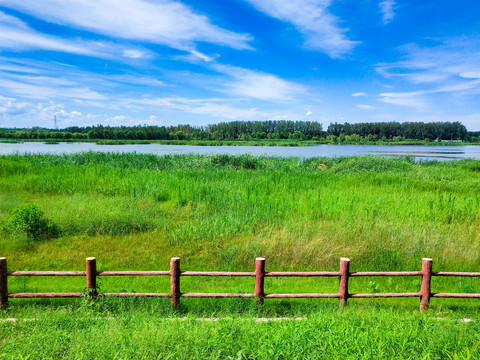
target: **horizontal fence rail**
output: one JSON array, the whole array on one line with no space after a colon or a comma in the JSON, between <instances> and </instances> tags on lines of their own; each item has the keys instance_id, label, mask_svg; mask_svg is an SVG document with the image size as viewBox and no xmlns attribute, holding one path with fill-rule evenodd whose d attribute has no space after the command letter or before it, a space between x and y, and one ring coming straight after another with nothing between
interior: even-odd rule
<instances>
[{"instance_id":1,"label":"horizontal fence rail","mask_svg":"<svg viewBox=\"0 0 480 360\"><path fill-rule=\"evenodd\" d=\"M180 303L180 298L254 298L259 305L266 299L325 298L338 298L340 306L345 306L348 299L363 298L397 298L418 297L420 301L420 310L428 309L431 297L440 298L480 298L480 293L436 293L431 291L431 280L433 276L480 277L480 272L432 272L432 259L422 258L422 269L419 271L349 272L350 259L341 257L339 271L319 271L297 272L291 271L265 272L265 258L255 258L255 272L190 271L180 271L180 258L171 258L169 271L97 271L96 258L90 256L86 261L86 271L7 271L7 258L0 258L0 306L7 306L9 298L78 298L84 296L93 299L98 296L113 297L152 297L171 298L172 308L175 309ZM86 291L82 292L58 293L8 293L8 280L9 276L81 276L86 278ZM98 294L96 280L98 276L169 276L171 285L170 293L104 293ZM266 277L339 277L339 289L337 293L266 294L264 290L264 282ZM180 280L182 276L231 277L255 277L254 293L182 293L180 287ZM405 293L348 293L349 277L369 277L371 276L414 276L421 277L421 284L419 292Z\"/></svg>"}]
</instances>

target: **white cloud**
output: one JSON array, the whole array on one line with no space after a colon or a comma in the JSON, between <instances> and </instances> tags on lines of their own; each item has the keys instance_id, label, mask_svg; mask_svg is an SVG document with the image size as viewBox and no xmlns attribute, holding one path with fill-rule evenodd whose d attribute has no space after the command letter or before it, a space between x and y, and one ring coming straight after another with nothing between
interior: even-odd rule
<instances>
[{"instance_id":1,"label":"white cloud","mask_svg":"<svg viewBox=\"0 0 480 360\"><path fill-rule=\"evenodd\" d=\"M6 94L25 97L31 99L50 100L59 98L70 99L78 104L93 105L93 102L98 102L98 106L107 106L115 102L115 96L109 96L113 94L143 91L146 92L150 90L158 91L166 87L167 85L153 77L133 72L126 74L99 74L80 70L75 67L67 66L58 63L46 62L39 63L29 59L10 59L0 56L0 94Z\"/></svg>"},{"instance_id":2,"label":"white cloud","mask_svg":"<svg viewBox=\"0 0 480 360\"><path fill-rule=\"evenodd\" d=\"M201 115L205 115L232 120L247 119L251 119L257 117L256 112L251 110L248 106L242 107L235 107L224 103L231 100L221 99L192 99L181 97L166 97L164 98L122 99L125 104L133 104L146 105L159 108L175 110Z\"/></svg>"},{"instance_id":3,"label":"white cloud","mask_svg":"<svg viewBox=\"0 0 480 360\"><path fill-rule=\"evenodd\" d=\"M172 57L173 59L190 62L193 63L202 63L207 62L205 63L211 62L218 58L220 54L208 55L195 50L190 50L188 54L184 55L181 55Z\"/></svg>"},{"instance_id":4,"label":"white cloud","mask_svg":"<svg viewBox=\"0 0 480 360\"><path fill-rule=\"evenodd\" d=\"M362 97L368 95L364 92L358 92L350 94L354 97Z\"/></svg>"},{"instance_id":5,"label":"white cloud","mask_svg":"<svg viewBox=\"0 0 480 360\"><path fill-rule=\"evenodd\" d=\"M214 57L210 57L204 54L197 51L192 50L190 54L204 61L209 62L215 59Z\"/></svg>"},{"instance_id":6,"label":"white cloud","mask_svg":"<svg viewBox=\"0 0 480 360\"><path fill-rule=\"evenodd\" d=\"M441 86L435 89L430 90L429 92L433 93L438 92L446 92L450 93L457 92L463 92L465 91L470 92L470 90L474 90L475 95L476 94L480 93L478 92L480 85L480 77L479 79L468 81L463 82L455 84L452 84Z\"/></svg>"},{"instance_id":7,"label":"white cloud","mask_svg":"<svg viewBox=\"0 0 480 360\"><path fill-rule=\"evenodd\" d=\"M144 51L141 51L133 49L127 49L123 51L123 55L126 57L136 59L142 58L146 57Z\"/></svg>"},{"instance_id":8,"label":"white cloud","mask_svg":"<svg viewBox=\"0 0 480 360\"><path fill-rule=\"evenodd\" d=\"M22 29L27 29L28 27L26 23L15 17L7 14L1 11L0 12L0 25L2 26L2 30L4 30L3 26L4 27L12 27Z\"/></svg>"},{"instance_id":9,"label":"white cloud","mask_svg":"<svg viewBox=\"0 0 480 360\"><path fill-rule=\"evenodd\" d=\"M242 68L238 67L216 64L213 68L218 71L231 77L233 79L225 82L226 92L239 96L271 101L290 101L302 94L306 92L306 88L302 85L282 79L274 75Z\"/></svg>"},{"instance_id":10,"label":"white cloud","mask_svg":"<svg viewBox=\"0 0 480 360\"><path fill-rule=\"evenodd\" d=\"M30 28L27 24L12 16L6 14L0 11L0 49L8 49L16 51L37 50L47 50L102 58L106 58L120 60L124 57L136 59L146 57L148 53L146 50L130 49L123 46L111 43L95 41L87 41L79 39L63 39L58 37L40 33Z\"/></svg>"},{"instance_id":11,"label":"white cloud","mask_svg":"<svg viewBox=\"0 0 480 360\"><path fill-rule=\"evenodd\" d=\"M145 124L150 125L159 125L160 121L158 120L157 116L153 115L150 115L148 118L148 119Z\"/></svg>"},{"instance_id":12,"label":"white cloud","mask_svg":"<svg viewBox=\"0 0 480 360\"><path fill-rule=\"evenodd\" d=\"M53 118L56 116L60 128L69 126L71 124L79 124L84 118L83 114L78 111L66 111L64 105L51 102L46 103L48 104L40 103L34 104L34 103L22 101L15 98L7 98L0 95L0 103L1 127L22 127L41 126L53 128ZM21 118L21 122L17 121Z\"/></svg>"},{"instance_id":13,"label":"white cloud","mask_svg":"<svg viewBox=\"0 0 480 360\"><path fill-rule=\"evenodd\" d=\"M104 120L104 123L110 126L117 126L128 123L132 120L131 119L124 115L118 115L110 117L109 117Z\"/></svg>"},{"instance_id":14,"label":"white cloud","mask_svg":"<svg viewBox=\"0 0 480 360\"><path fill-rule=\"evenodd\" d=\"M206 16L195 13L191 8L177 1L171 0L154 1L138 0L121 1L117 0L98 0L94 1L86 0L53 0L31 1L2 0L2 6L24 12L46 21L116 38L160 44L183 50L193 50L195 42L202 41L227 46L238 49L250 49L248 42L252 39L249 35L235 33L213 25Z\"/></svg>"},{"instance_id":15,"label":"white cloud","mask_svg":"<svg viewBox=\"0 0 480 360\"><path fill-rule=\"evenodd\" d=\"M37 33L18 19L0 12L0 47L4 49L6 48L18 50L33 49L42 49L66 52L85 55L92 55L95 53L86 46L76 45L58 38Z\"/></svg>"},{"instance_id":16,"label":"white cloud","mask_svg":"<svg viewBox=\"0 0 480 360\"><path fill-rule=\"evenodd\" d=\"M377 108L374 106L362 104L358 104L357 107L361 109L368 110L373 110Z\"/></svg>"},{"instance_id":17,"label":"white cloud","mask_svg":"<svg viewBox=\"0 0 480 360\"><path fill-rule=\"evenodd\" d=\"M11 79L3 78L0 83L0 89L6 90L10 93L34 99L43 99L66 98L88 100L106 100L105 96L87 87L79 87L75 84L63 79L51 78L42 76L29 78L24 76L16 76L11 76Z\"/></svg>"},{"instance_id":18,"label":"white cloud","mask_svg":"<svg viewBox=\"0 0 480 360\"><path fill-rule=\"evenodd\" d=\"M406 106L419 109L420 110L426 110L428 104L423 98L424 95L443 93L465 93L478 95L478 90L480 87L480 79L453 85L448 85L426 90L407 92L398 92L384 93L378 94L381 96L380 101L393 104Z\"/></svg>"},{"instance_id":19,"label":"white cloud","mask_svg":"<svg viewBox=\"0 0 480 360\"><path fill-rule=\"evenodd\" d=\"M5 97L0 95L0 127L29 127L38 126L50 128L54 127L53 117L56 116L59 129L71 126L85 126L94 125L102 123L112 126L128 125L132 126L142 124L159 125L159 121L155 115L150 115L145 119L121 114L117 115L95 114L89 113L85 114L77 110L67 110L65 105L51 101L35 103L31 102L27 102L10 97Z\"/></svg>"},{"instance_id":20,"label":"white cloud","mask_svg":"<svg viewBox=\"0 0 480 360\"><path fill-rule=\"evenodd\" d=\"M480 71L478 70L480 62L480 50L478 50L478 38L464 38L446 40L431 47L423 47L413 44L402 46L399 50L405 53L405 59L394 63L377 65L376 70L387 79L398 79L405 80L407 85L413 85L413 91L392 92L380 94L380 101L424 110L428 109L428 104L434 102L433 95L442 93L452 95L449 100L462 98L469 99L472 95L477 97L480 93ZM437 107L442 104L437 101ZM425 99L428 94L430 100Z\"/></svg>"},{"instance_id":21,"label":"white cloud","mask_svg":"<svg viewBox=\"0 0 480 360\"><path fill-rule=\"evenodd\" d=\"M309 116L313 114L313 112L311 111L307 111L306 116Z\"/></svg>"},{"instance_id":22,"label":"white cloud","mask_svg":"<svg viewBox=\"0 0 480 360\"><path fill-rule=\"evenodd\" d=\"M395 0L384 0L379 3L380 10L382 14L382 21L385 25L391 22L393 19L395 15L394 8L395 4Z\"/></svg>"},{"instance_id":23,"label":"white cloud","mask_svg":"<svg viewBox=\"0 0 480 360\"><path fill-rule=\"evenodd\" d=\"M189 119L189 123L202 125L215 122L214 118L221 120L251 120L284 119L303 120L302 112L276 110L272 111L260 111L250 107L248 102L237 101L237 105L232 105L232 100L215 98L195 99L183 97L165 97L123 98L117 99L120 106L116 109L109 108L109 113L105 114L106 108L99 108L100 113L81 111L77 108L78 104L65 105L50 101L35 103L0 96L0 127L26 127L39 126L52 128L55 114L60 128L71 126L86 126L100 124L113 126L147 124L151 125L168 124L159 120L158 116L171 118L173 113L176 120L169 123L174 124L182 123L181 117ZM132 105L138 106L142 112L127 112ZM138 115L147 113L152 115Z\"/></svg>"},{"instance_id":24,"label":"white cloud","mask_svg":"<svg viewBox=\"0 0 480 360\"><path fill-rule=\"evenodd\" d=\"M411 92L383 93L379 94L381 98L379 100L386 103L403 106L425 111L428 107L428 104L421 96L426 93L422 91L417 91L415 92Z\"/></svg>"},{"instance_id":25,"label":"white cloud","mask_svg":"<svg viewBox=\"0 0 480 360\"><path fill-rule=\"evenodd\" d=\"M0 114L4 115L5 116L11 116L20 115L24 113L25 113L26 109L28 109L32 106L30 103L23 101L18 101L14 98L9 97L5 97L0 95Z\"/></svg>"},{"instance_id":26,"label":"white cloud","mask_svg":"<svg viewBox=\"0 0 480 360\"><path fill-rule=\"evenodd\" d=\"M429 47L424 47L414 44L408 44L397 49L404 54L404 60L396 62L384 64L379 64L376 68L377 72L387 78L401 78L415 84L423 84L453 82L460 82L466 79L480 79L480 73L479 69L480 59L480 51L478 44L480 39L477 37L470 38L463 37L445 40L442 42L437 42L437 45Z\"/></svg>"},{"instance_id":27,"label":"white cloud","mask_svg":"<svg viewBox=\"0 0 480 360\"><path fill-rule=\"evenodd\" d=\"M328 9L332 1L330 0L271 0L267 1L263 0L244 0L250 3L260 11L279 20L288 22L294 25L299 32L301 32L305 39L305 46L310 49L323 51L334 59L350 52L358 42L348 39L345 34L347 30L338 26L338 20Z\"/></svg>"}]
</instances>

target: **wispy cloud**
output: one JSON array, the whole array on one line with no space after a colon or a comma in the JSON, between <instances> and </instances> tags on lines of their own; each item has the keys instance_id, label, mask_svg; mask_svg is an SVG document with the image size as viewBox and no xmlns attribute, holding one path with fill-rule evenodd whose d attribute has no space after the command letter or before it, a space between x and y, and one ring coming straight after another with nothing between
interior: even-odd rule
<instances>
[{"instance_id":1,"label":"wispy cloud","mask_svg":"<svg viewBox=\"0 0 480 360\"><path fill-rule=\"evenodd\" d=\"M380 10L382 14L382 21L385 25L391 22L393 19L395 15L394 8L395 4L395 0L384 0L379 3Z\"/></svg>"},{"instance_id":2,"label":"wispy cloud","mask_svg":"<svg viewBox=\"0 0 480 360\"><path fill-rule=\"evenodd\" d=\"M124 56L129 58L136 59L145 58L146 56L146 55L145 51L143 51L132 49L126 49L122 52Z\"/></svg>"},{"instance_id":3,"label":"wispy cloud","mask_svg":"<svg viewBox=\"0 0 480 360\"><path fill-rule=\"evenodd\" d=\"M331 57L336 58L348 53L359 43L351 40L345 35L347 29L342 28L338 25L339 19L328 10L332 0L298 0L294 1L288 0L244 0L250 3L260 11L274 18L291 23L302 33L305 39L305 46L310 49L323 51Z\"/></svg>"},{"instance_id":4,"label":"wispy cloud","mask_svg":"<svg viewBox=\"0 0 480 360\"><path fill-rule=\"evenodd\" d=\"M357 92L350 94L354 97L362 97L368 95L364 92Z\"/></svg>"},{"instance_id":5,"label":"wispy cloud","mask_svg":"<svg viewBox=\"0 0 480 360\"><path fill-rule=\"evenodd\" d=\"M207 42L239 49L250 49L250 35L236 33L213 25L206 16L195 13L191 8L177 1L171 0L156 1L138 0L121 1L115 0L72 0L66 1L60 0L27 1L1 0L3 6L27 13L46 21L108 36L115 39L124 39L166 45L174 48L188 51L195 48L195 43L200 41Z\"/></svg>"},{"instance_id":6,"label":"wispy cloud","mask_svg":"<svg viewBox=\"0 0 480 360\"><path fill-rule=\"evenodd\" d=\"M54 78L39 77L30 79L30 82L22 81L19 76L17 80L2 79L0 86L0 88L6 90L11 93L34 99L42 99L46 100L56 98L66 98L88 100L106 100L105 96L87 87L79 87L62 85Z\"/></svg>"},{"instance_id":7,"label":"wispy cloud","mask_svg":"<svg viewBox=\"0 0 480 360\"><path fill-rule=\"evenodd\" d=\"M358 104L357 107L361 109L368 110L372 110L376 109L376 107L371 105L362 104Z\"/></svg>"},{"instance_id":8,"label":"wispy cloud","mask_svg":"<svg viewBox=\"0 0 480 360\"><path fill-rule=\"evenodd\" d=\"M121 100L126 104L145 105L154 107L181 111L201 115L205 115L227 119L251 119L257 117L256 109L252 110L249 106L239 107L229 105L227 102L232 102L230 100L214 98L208 99L193 99L182 97L165 97L161 98L142 98L138 99L134 98Z\"/></svg>"},{"instance_id":9,"label":"wispy cloud","mask_svg":"<svg viewBox=\"0 0 480 360\"><path fill-rule=\"evenodd\" d=\"M72 99L80 101L98 101L100 106L106 106L105 100L109 98L111 93L120 89L125 92L135 91L139 88L146 89L163 89L166 85L155 78L132 72L125 74L98 74L83 70L63 64L51 62L38 62L28 59L11 59L0 56L0 93L25 97L29 99L49 100L64 99Z\"/></svg>"},{"instance_id":10,"label":"wispy cloud","mask_svg":"<svg viewBox=\"0 0 480 360\"><path fill-rule=\"evenodd\" d=\"M423 47L413 44L402 46L399 50L405 53L405 59L397 62L378 65L375 69L387 79L398 79L405 80L407 86L413 87L413 91L392 92L380 94L380 101L424 110L428 108L428 102L424 96L429 95L446 93L456 97L474 96L480 94L480 73L478 64L480 64L480 51L478 51L478 38L457 38L450 39L431 47Z\"/></svg>"},{"instance_id":11,"label":"wispy cloud","mask_svg":"<svg viewBox=\"0 0 480 360\"><path fill-rule=\"evenodd\" d=\"M217 71L227 75L230 77L224 84L226 91L237 96L247 97L272 101L289 101L293 100L302 94L306 92L306 88L300 84L288 81L274 75L233 66L216 64L213 68Z\"/></svg>"},{"instance_id":12,"label":"wispy cloud","mask_svg":"<svg viewBox=\"0 0 480 360\"><path fill-rule=\"evenodd\" d=\"M7 49L15 51L40 50L45 50L75 54L103 58L114 59L122 61L123 58L137 59L149 57L149 51L142 49L138 49L102 41L87 41L80 39L68 39L44 34L36 31L31 28L24 22L17 18L0 11L0 48L4 50Z\"/></svg>"},{"instance_id":13,"label":"wispy cloud","mask_svg":"<svg viewBox=\"0 0 480 360\"><path fill-rule=\"evenodd\" d=\"M421 96L425 94L425 92L393 92L389 93L383 93L379 94L380 98L379 100L385 103L413 108L417 110L424 111L428 110L428 103Z\"/></svg>"},{"instance_id":14,"label":"wispy cloud","mask_svg":"<svg viewBox=\"0 0 480 360\"><path fill-rule=\"evenodd\" d=\"M480 60L480 51L478 46L480 38L476 37L462 37L458 38L447 39L441 42L437 41L436 45L428 47L422 46L415 44L408 44L399 48L398 51L403 54L404 59L393 63L379 64L375 69L381 74L387 78L402 78L414 84L421 84L442 83L456 81L464 81L468 79L480 79L480 72L479 68Z\"/></svg>"},{"instance_id":15,"label":"wispy cloud","mask_svg":"<svg viewBox=\"0 0 480 360\"><path fill-rule=\"evenodd\" d=\"M425 95L443 93L451 93L466 92L470 94L478 94L478 90L480 87L480 79L453 85L448 85L426 90L407 92L398 92L384 93L378 94L381 96L380 101L393 104L406 106L416 108L420 110L427 110L427 103L421 97Z\"/></svg>"},{"instance_id":16,"label":"wispy cloud","mask_svg":"<svg viewBox=\"0 0 480 360\"><path fill-rule=\"evenodd\" d=\"M173 57L175 59L189 62L194 63L200 63L207 62L207 63L212 61L219 57L219 55L218 54L212 55L207 55L198 51L194 50L192 50L186 55L181 55Z\"/></svg>"}]
</instances>

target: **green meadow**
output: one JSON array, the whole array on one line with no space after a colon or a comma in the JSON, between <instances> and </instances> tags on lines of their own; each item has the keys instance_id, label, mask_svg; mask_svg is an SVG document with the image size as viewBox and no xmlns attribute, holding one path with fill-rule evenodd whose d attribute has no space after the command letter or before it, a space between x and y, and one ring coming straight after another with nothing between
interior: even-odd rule
<instances>
[{"instance_id":1,"label":"green meadow","mask_svg":"<svg viewBox=\"0 0 480 360\"><path fill-rule=\"evenodd\" d=\"M86 153L71 155L0 156L0 255L7 257L9 270L84 270L86 257L96 256L99 270L168 270L170 257L180 256L182 270L254 271L254 257L265 256L267 271L338 270L340 256L351 258L350 271L420 270L422 257L433 257L433 271L480 271L480 161L471 160L417 163L409 158L364 157L299 159L243 156L155 156L151 155ZM418 312L419 299L350 299L347 309L339 310L336 299L266 300L264 306L256 306L253 299L182 299L178 312L171 314L168 299L99 299L94 302L84 299L10 299L9 307L0 311L0 358L226 358L239 359L344 358L478 358L480 354L478 300L432 299L429 312ZM9 277L9 292L80 292L86 290L84 277ZM99 277L99 292L169 292L169 277ZM338 278L266 278L266 293L338 292ZM217 278L181 277L182 292L253 292L253 278ZM418 292L421 278L371 278L350 278L350 292ZM53 230L44 236L32 236L26 231L13 231L10 225L20 204L31 204L42 210ZM473 278L432 278L432 292L480 292L480 280ZM283 321L262 321L275 317L290 318ZM217 321L200 320L214 317Z\"/></svg>"}]
</instances>

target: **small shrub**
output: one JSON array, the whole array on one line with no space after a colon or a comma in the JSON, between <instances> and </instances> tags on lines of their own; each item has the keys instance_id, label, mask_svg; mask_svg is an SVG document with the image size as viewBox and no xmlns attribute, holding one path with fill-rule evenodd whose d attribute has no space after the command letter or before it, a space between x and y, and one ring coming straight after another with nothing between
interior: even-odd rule
<instances>
[{"instance_id":1,"label":"small shrub","mask_svg":"<svg viewBox=\"0 0 480 360\"><path fill-rule=\"evenodd\" d=\"M4 231L16 234L24 234L31 240L38 240L57 237L59 232L58 227L46 218L44 211L35 205L31 204L20 204L13 209L4 226Z\"/></svg>"},{"instance_id":2,"label":"small shrub","mask_svg":"<svg viewBox=\"0 0 480 360\"><path fill-rule=\"evenodd\" d=\"M218 165L223 167L229 164L230 160L230 156L222 154L220 155L216 155L211 157L211 161L213 165Z\"/></svg>"}]
</instances>

